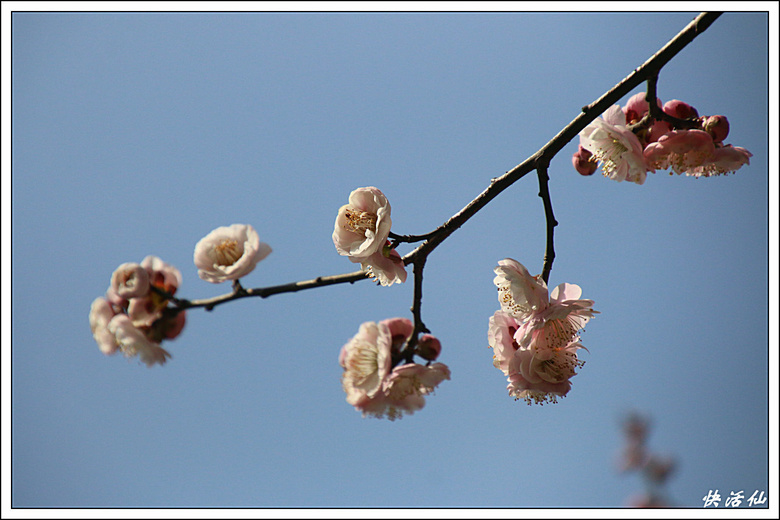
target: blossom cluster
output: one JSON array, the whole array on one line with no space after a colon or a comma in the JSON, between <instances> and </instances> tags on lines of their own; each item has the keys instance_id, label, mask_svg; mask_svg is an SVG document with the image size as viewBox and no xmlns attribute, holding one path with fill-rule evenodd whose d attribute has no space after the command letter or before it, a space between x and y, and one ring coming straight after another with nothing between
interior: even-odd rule
<instances>
[{"instance_id":1,"label":"blossom cluster","mask_svg":"<svg viewBox=\"0 0 780 520\"><path fill-rule=\"evenodd\" d=\"M391 207L385 195L377 187L362 187L351 192L348 204L341 206L336 217L335 226L332 238L337 251L341 256L346 256L354 263L360 263L362 268L374 279L384 286L406 282L407 275L403 261L388 239L391 228Z\"/></svg>"},{"instance_id":2,"label":"blossom cluster","mask_svg":"<svg viewBox=\"0 0 780 520\"><path fill-rule=\"evenodd\" d=\"M124 263L115 270L105 296L93 300L89 316L91 330L101 352L109 356L121 350L128 358L136 356L148 366L165 363L172 355L160 346L163 340L176 338L185 326L185 310L168 306L169 298L174 296L182 281L180 270L153 256L148 256L140 263ZM253 270L258 262L271 253L271 247L260 241L256 232L250 225L234 224L217 228L196 243L193 259L201 279L213 283L218 283L230 280L236 281Z\"/></svg>"},{"instance_id":3,"label":"blossom cluster","mask_svg":"<svg viewBox=\"0 0 780 520\"><path fill-rule=\"evenodd\" d=\"M706 177L734 172L749 162L752 153L743 148L723 143L729 132L729 123L724 115L699 116L697 110L689 104L675 99L663 104L657 98L657 105L669 118L662 120L653 120L646 117L650 108L643 92L631 97L625 107L614 105L580 132L580 144L572 159L573 167L582 175L592 175L600 164L605 177L618 181L627 181L642 185L648 173L671 168L670 174L674 173L697 177ZM678 121L679 128L668 121Z\"/></svg>"},{"instance_id":4,"label":"blossom cluster","mask_svg":"<svg viewBox=\"0 0 780 520\"><path fill-rule=\"evenodd\" d=\"M432 363L439 355L441 348L439 340L428 333L419 338L415 353L428 361L425 365L409 362L394 366L395 359L401 357L401 351L414 332L414 326L410 320L403 318L394 318L377 322L366 322L361 325L357 334L341 348L339 362L343 369L342 382L347 402L367 416L394 420L424 407L426 398L444 379L450 380L450 370L444 363Z\"/></svg>"},{"instance_id":5,"label":"blossom cluster","mask_svg":"<svg viewBox=\"0 0 780 520\"><path fill-rule=\"evenodd\" d=\"M113 272L109 287L104 297L98 297L92 303L89 318L91 330L101 352L109 356L120 351L127 357L136 356L149 367L157 363L164 364L171 355L159 345L166 339L173 339L180 334L185 324L185 311L177 312L168 308L166 295L173 296L181 283L180 271L155 256L148 256L140 263L124 263Z\"/></svg>"},{"instance_id":6,"label":"blossom cluster","mask_svg":"<svg viewBox=\"0 0 780 520\"><path fill-rule=\"evenodd\" d=\"M579 332L597 311L592 310L593 301L581 299L581 288L575 284L561 283L549 295L547 285L540 275L532 276L524 266L515 260L508 258L498 262L494 283L497 287L500 307L489 320L488 337L489 347L493 349L493 364L508 377L508 393L517 400L523 399L529 404L534 403L557 402L557 397L564 397L571 388L570 378L577 374L575 370L585 363L577 358L577 350L585 348L580 342Z\"/></svg>"}]
</instances>

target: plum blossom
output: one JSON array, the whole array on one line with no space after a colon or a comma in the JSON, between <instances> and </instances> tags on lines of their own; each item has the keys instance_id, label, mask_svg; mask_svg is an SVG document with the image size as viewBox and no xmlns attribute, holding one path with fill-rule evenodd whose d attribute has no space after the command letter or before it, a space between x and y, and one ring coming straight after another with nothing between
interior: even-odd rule
<instances>
[{"instance_id":1,"label":"plum blossom","mask_svg":"<svg viewBox=\"0 0 780 520\"><path fill-rule=\"evenodd\" d=\"M96 298L92 304L89 316L90 328L101 352L109 356L121 350L127 358L136 356L148 366L165 363L171 355L159 345L163 340L176 338L182 331L186 321L186 313L168 305L168 297L174 295L181 282L181 274L175 267L150 254L140 264L132 263L121 264L114 272L105 297Z\"/></svg>"},{"instance_id":2,"label":"plum blossom","mask_svg":"<svg viewBox=\"0 0 780 520\"><path fill-rule=\"evenodd\" d=\"M588 125L579 133L581 146L592 154L594 159L601 163L602 171L605 176L620 182L625 180L641 184L645 183L647 171L655 171L645 162L642 143L627 125L626 116L619 105L612 105L601 117L596 119Z\"/></svg>"},{"instance_id":3,"label":"plum blossom","mask_svg":"<svg viewBox=\"0 0 780 520\"><path fill-rule=\"evenodd\" d=\"M349 203L341 207L338 212L332 236L334 244L339 254L347 257L353 262L358 263L362 262L375 253L381 250L386 243L391 227L391 207L385 195L377 187L362 187L350 192Z\"/></svg>"},{"instance_id":4,"label":"plum blossom","mask_svg":"<svg viewBox=\"0 0 780 520\"><path fill-rule=\"evenodd\" d=\"M528 403L557 402L557 397L564 397L571 388L570 380L584 363L577 358L577 350L584 348L580 342L579 332L597 311L592 310L593 301L581 299L581 288L575 284L561 283L548 295L547 286L541 276L532 276L523 265L515 260L508 258L498 262L494 284L498 287L500 308L489 320L488 342L493 351L493 364L507 376L509 394L517 399L524 399Z\"/></svg>"},{"instance_id":5,"label":"plum blossom","mask_svg":"<svg viewBox=\"0 0 780 520\"><path fill-rule=\"evenodd\" d=\"M716 145L711 135L703 130L692 129L688 130L674 130L659 139L656 143L652 143L647 146L644 152L647 161L658 169L664 169L671 168L672 172L697 177L706 177L734 172L745 164L749 164L749 158L753 155L744 148L727 145Z\"/></svg>"},{"instance_id":6,"label":"plum blossom","mask_svg":"<svg viewBox=\"0 0 780 520\"><path fill-rule=\"evenodd\" d=\"M441 363L426 365L408 363L392 368L392 356L398 353L414 331L414 327L410 320L402 318L394 318L378 322L366 322L361 325L358 333L343 346L338 360L344 370L342 376L342 386L346 394L346 400L365 416L370 416L394 420L425 407L425 398L444 380L450 378L450 372L447 366Z\"/></svg>"},{"instance_id":7,"label":"plum blossom","mask_svg":"<svg viewBox=\"0 0 780 520\"><path fill-rule=\"evenodd\" d=\"M216 228L200 240L196 245L193 257L200 278L211 283L220 283L230 280L237 280L253 271L257 263L269 255L272 251L269 245L260 241L257 233L251 225L241 224L234 224Z\"/></svg>"}]
</instances>

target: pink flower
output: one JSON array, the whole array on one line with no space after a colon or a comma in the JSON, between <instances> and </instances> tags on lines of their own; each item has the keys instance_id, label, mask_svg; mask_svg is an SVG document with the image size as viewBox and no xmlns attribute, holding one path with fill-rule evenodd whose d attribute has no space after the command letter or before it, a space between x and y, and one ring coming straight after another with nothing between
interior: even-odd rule
<instances>
[{"instance_id":1,"label":"pink flower","mask_svg":"<svg viewBox=\"0 0 780 520\"><path fill-rule=\"evenodd\" d=\"M562 283L554 289L550 295L550 301L538 309L523 323L515 334L515 339L521 349L531 349L537 351L544 351L565 348L574 341L578 333L597 312L592 309L593 301L589 300L579 299L581 288L575 284Z\"/></svg>"},{"instance_id":2,"label":"pink flower","mask_svg":"<svg viewBox=\"0 0 780 520\"><path fill-rule=\"evenodd\" d=\"M253 271L257 263L269 255L272 251L269 245L260 241L257 233L251 225L240 224L218 227L204 237L195 245L194 260L200 278L211 283L219 283L231 280L237 280Z\"/></svg>"},{"instance_id":3,"label":"pink flower","mask_svg":"<svg viewBox=\"0 0 780 520\"><path fill-rule=\"evenodd\" d=\"M694 168L698 167L707 162L716 150L710 135L701 130L691 129L693 130L674 130L661 137L657 142L649 144L644 151L644 155L648 163L656 169L663 169L672 168L675 173L679 174L692 172Z\"/></svg>"},{"instance_id":4,"label":"pink flower","mask_svg":"<svg viewBox=\"0 0 780 520\"><path fill-rule=\"evenodd\" d=\"M332 236L335 247L340 255L349 257L352 262L362 262L375 253L381 250L385 244L391 228L391 207L385 196L377 187L364 187L352 191L349 197L349 203L340 208L335 222L334 232Z\"/></svg>"},{"instance_id":5,"label":"pink flower","mask_svg":"<svg viewBox=\"0 0 780 520\"><path fill-rule=\"evenodd\" d=\"M153 366L155 363L164 364L170 355L167 351L160 347L158 343L151 342L145 335L143 331L133 325L128 316L123 314L119 314L112 319L108 325L108 329L114 336L119 347L126 357L132 357L136 356L149 367Z\"/></svg>"},{"instance_id":6,"label":"pink flower","mask_svg":"<svg viewBox=\"0 0 780 520\"><path fill-rule=\"evenodd\" d=\"M399 418L405 413L410 414L424 406L426 397L442 380L451 378L449 370L443 363L435 363L429 366L409 363L391 369L393 354L398 354L413 332L415 328L409 319L395 318L378 322L364 322L356 335L341 349L339 361L344 370L342 377L342 386L346 394L346 400L365 416L386 417L392 420Z\"/></svg>"},{"instance_id":7,"label":"pink flower","mask_svg":"<svg viewBox=\"0 0 780 520\"><path fill-rule=\"evenodd\" d=\"M135 297L145 296L149 291L149 277L147 272L140 264L134 263L124 263L117 268L112 275L111 280L111 290L121 298L128 299Z\"/></svg>"},{"instance_id":8,"label":"pink flower","mask_svg":"<svg viewBox=\"0 0 780 520\"><path fill-rule=\"evenodd\" d=\"M625 115L619 105L613 105L604 114L585 127L580 133L580 145L593 154L593 157L601 163L602 171L604 175L619 182L625 180L642 185L645 181L647 171L653 171L651 167L647 164L642 153L643 147L636 135L627 127Z\"/></svg>"},{"instance_id":9,"label":"pink flower","mask_svg":"<svg viewBox=\"0 0 780 520\"><path fill-rule=\"evenodd\" d=\"M521 325L514 317L504 311L498 310L489 320L488 339L489 347L493 349L493 363L495 367L502 371L504 375L509 376L509 364L512 359L519 348L519 346L514 339L515 334Z\"/></svg>"},{"instance_id":10,"label":"pink flower","mask_svg":"<svg viewBox=\"0 0 780 520\"><path fill-rule=\"evenodd\" d=\"M592 310L593 301L580 299L581 288L574 284L562 283L548 295L546 285L540 276L531 276L522 264L512 259L503 259L495 270L497 275L493 282L499 289L499 301L502 308L489 319L488 342L494 353L493 364L507 376L509 382L508 389L511 396L540 404L546 401L557 402L557 397L564 397L571 387L570 380L576 374L575 369L584 364L577 357L577 350L584 348L579 341L579 332L597 311Z\"/></svg>"},{"instance_id":11,"label":"pink flower","mask_svg":"<svg viewBox=\"0 0 780 520\"><path fill-rule=\"evenodd\" d=\"M576 350L584 347L577 341L573 341L564 347L545 350L525 349L519 349L510 361L508 383L507 387L509 394L517 400L523 399L529 404L543 404L547 402L556 403L558 397L565 397L571 387L570 379L576 375L575 369L581 367L584 363L577 358Z\"/></svg>"},{"instance_id":12,"label":"pink flower","mask_svg":"<svg viewBox=\"0 0 780 520\"><path fill-rule=\"evenodd\" d=\"M402 283L406 281L407 273L402 259L398 252L394 249L390 249L390 243L387 239L385 246L365 259L361 261L361 265L368 273L370 277L384 286L388 286L394 283Z\"/></svg>"}]
</instances>

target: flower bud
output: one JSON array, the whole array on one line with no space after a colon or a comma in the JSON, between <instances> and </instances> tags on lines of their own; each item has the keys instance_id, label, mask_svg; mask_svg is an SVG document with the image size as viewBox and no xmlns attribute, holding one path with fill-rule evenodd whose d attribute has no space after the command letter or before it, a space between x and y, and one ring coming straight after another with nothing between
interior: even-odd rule
<instances>
[{"instance_id":1,"label":"flower bud","mask_svg":"<svg viewBox=\"0 0 780 520\"><path fill-rule=\"evenodd\" d=\"M423 334L418 341L416 350L416 354L429 361L436 360L441 351L441 345L439 340L435 337L429 334Z\"/></svg>"},{"instance_id":2,"label":"flower bud","mask_svg":"<svg viewBox=\"0 0 780 520\"><path fill-rule=\"evenodd\" d=\"M584 176L591 176L596 170L599 164L592 157L592 153L579 145L578 151L573 154L572 161L573 166L577 172Z\"/></svg>"},{"instance_id":3,"label":"flower bud","mask_svg":"<svg viewBox=\"0 0 780 520\"><path fill-rule=\"evenodd\" d=\"M702 126L703 130L712 136L714 143L720 143L728 136L729 130L729 124L726 117L721 115L714 115L716 116L703 117Z\"/></svg>"},{"instance_id":4,"label":"flower bud","mask_svg":"<svg viewBox=\"0 0 780 520\"><path fill-rule=\"evenodd\" d=\"M674 99L665 103L663 107L663 111L670 116L680 119L698 118L698 113L696 109L687 103Z\"/></svg>"}]
</instances>

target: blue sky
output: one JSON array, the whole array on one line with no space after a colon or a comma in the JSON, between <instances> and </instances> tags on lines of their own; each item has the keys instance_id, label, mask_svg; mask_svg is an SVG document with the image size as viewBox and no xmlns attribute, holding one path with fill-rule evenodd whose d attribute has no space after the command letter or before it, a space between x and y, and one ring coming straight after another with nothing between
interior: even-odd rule
<instances>
[{"instance_id":1,"label":"blue sky","mask_svg":"<svg viewBox=\"0 0 780 520\"><path fill-rule=\"evenodd\" d=\"M694 18L694 13L37 13L13 15L12 340L12 504L16 507L618 507L643 488L639 477L616 472L622 413L636 409L652 417L651 449L677 457L679 465L667 488L674 505L699 508L709 489L769 492L769 161L768 16L764 13L726 13L668 64L659 75L658 96L690 102L702 114L726 114L731 125L728 141L753 152L752 163L731 176L702 179L651 173L643 186L576 174L570 163L578 141L570 142L550 165L550 191L558 225L550 285L577 283L600 312L583 333L585 362L568 396L557 404L533 408L509 398L487 345L487 320L498 307L493 279L495 262L511 256L538 274L544 254L544 215L534 175L519 180L436 249L426 263L422 319L443 344L441 359L453 372L421 411L396 422L363 418L344 400L337 353L363 322L411 316L412 283L382 288L366 282L234 302L212 311L191 310L182 336L165 345L174 358L161 368L100 354L89 330L88 311L118 265L156 254L182 271L181 297L204 298L230 291L200 280L191 259L195 243L218 225L250 223L274 250L242 283L250 288L350 272L355 266L337 254L330 239L336 213L355 187L379 186L392 204L393 232L407 234L427 233L458 211L497 177L529 157L598 97L640 65Z\"/></svg>"}]
</instances>

